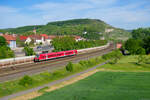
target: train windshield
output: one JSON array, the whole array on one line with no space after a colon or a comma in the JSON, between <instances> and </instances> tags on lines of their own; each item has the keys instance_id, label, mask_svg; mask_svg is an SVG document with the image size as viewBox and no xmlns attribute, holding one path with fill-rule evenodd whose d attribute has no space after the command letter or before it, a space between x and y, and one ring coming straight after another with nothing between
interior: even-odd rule
<instances>
[{"instance_id":1,"label":"train windshield","mask_svg":"<svg viewBox=\"0 0 150 100\"><path fill-rule=\"evenodd\" d=\"M36 57L39 58L39 55L37 53Z\"/></svg>"}]
</instances>

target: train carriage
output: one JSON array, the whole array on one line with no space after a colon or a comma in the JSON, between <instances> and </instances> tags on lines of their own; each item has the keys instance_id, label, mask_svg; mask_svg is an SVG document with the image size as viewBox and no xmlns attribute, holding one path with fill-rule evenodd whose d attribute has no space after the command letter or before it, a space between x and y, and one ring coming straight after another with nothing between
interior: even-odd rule
<instances>
[{"instance_id":1,"label":"train carriage","mask_svg":"<svg viewBox=\"0 0 150 100\"><path fill-rule=\"evenodd\" d=\"M65 51L57 52L47 53L36 55L34 59L34 62L46 60L51 59L63 57L68 56L77 55L77 50L68 50L70 51Z\"/></svg>"}]
</instances>

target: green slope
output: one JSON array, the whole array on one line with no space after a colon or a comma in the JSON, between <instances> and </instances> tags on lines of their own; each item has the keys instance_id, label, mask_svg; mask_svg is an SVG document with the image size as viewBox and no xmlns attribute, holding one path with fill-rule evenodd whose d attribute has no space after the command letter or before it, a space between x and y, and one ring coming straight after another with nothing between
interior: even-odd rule
<instances>
[{"instance_id":1,"label":"green slope","mask_svg":"<svg viewBox=\"0 0 150 100\"><path fill-rule=\"evenodd\" d=\"M31 31L35 28L37 29L37 33L41 34L42 33L46 34L61 35L78 35L82 36L85 31L90 34L102 34L100 35L105 37L105 38L118 40L119 39L128 39L126 38L130 37L130 33L122 29L116 28L111 26L100 20L96 19L72 19L74 20L59 21L53 22L49 22L49 23L45 25L27 26L15 28L8 29L4 30L13 33L21 34L27 32L27 31ZM114 29L113 30L112 32L107 32L105 31L110 29Z\"/></svg>"}]
</instances>

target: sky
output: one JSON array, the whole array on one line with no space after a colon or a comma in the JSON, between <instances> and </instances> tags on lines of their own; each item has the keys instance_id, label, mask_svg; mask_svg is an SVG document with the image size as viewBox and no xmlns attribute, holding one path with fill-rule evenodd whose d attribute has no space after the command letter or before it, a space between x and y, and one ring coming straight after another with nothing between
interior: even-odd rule
<instances>
[{"instance_id":1,"label":"sky","mask_svg":"<svg viewBox=\"0 0 150 100\"><path fill-rule=\"evenodd\" d=\"M29 25L44 25L48 23L49 22L65 20L73 19L86 18L94 19L98 19L102 20L111 25L115 27L126 29L133 29L141 27L150 27L150 0L0 0L0 29L7 28L12 28Z\"/></svg>"}]
</instances>

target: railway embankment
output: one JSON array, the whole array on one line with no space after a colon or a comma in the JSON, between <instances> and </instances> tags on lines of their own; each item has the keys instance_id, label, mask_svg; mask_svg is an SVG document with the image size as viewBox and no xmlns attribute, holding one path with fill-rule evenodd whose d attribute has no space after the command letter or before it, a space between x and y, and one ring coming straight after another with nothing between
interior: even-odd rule
<instances>
[{"instance_id":1,"label":"railway embankment","mask_svg":"<svg viewBox=\"0 0 150 100\"><path fill-rule=\"evenodd\" d=\"M18 57L14 58L16 57L7 59L0 60L0 68L4 68L11 67L15 65L20 65L24 64L33 63L33 60L35 56L28 56L24 57ZM110 45L110 43L107 43L106 45L98 47L90 48L82 49L78 50L79 55L80 54L87 53L99 50L105 49L109 47Z\"/></svg>"},{"instance_id":2,"label":"railway embankment","mask_svg":"<svg viewBox=\"0 0 150 100\"><path fill-rule=\"evenodd\" d=\"M53 85L56 82L56 83L60 82L64 80L63 78L66 78L67 80L68 75L71 79L71 77L75 77L76 75L80 75L80 74L85 73L96 68L102 64L102 65L105 64L106 60L104 59L100 56L101 57L92 58L88 60L83 60L78 63L77 63L70 65L70 68L73 70L67 70L66 66L61 69L55 71L51 73L52 72L42 72L42 73L30 76L26 76L22 78L17 79L15 80L2 83L0 83L0 97L4 97L4 98L0 99L3 100L8 100L6 99L11 98L18 95L12 95L15 93L19 93L17 92L23 91L25 91L21 93L26 93L34 91L34 90L42 88L42 86L43 85L46 84L53 82L54 82ZM56 81L57 79L59 81ZM29 80L30 82L27 81ZM37 86L41 86L41 87L40 87ZM39 87L38 88L37 88L35 87ZM20 92L19 95L21 94ZM77 72L78 74L76 74ZM3 96L7 96L5 97ZM71 75L73 76L70 76ZM8 96L9 95L11 96Z\"/></svg>"}]
</instances>

